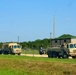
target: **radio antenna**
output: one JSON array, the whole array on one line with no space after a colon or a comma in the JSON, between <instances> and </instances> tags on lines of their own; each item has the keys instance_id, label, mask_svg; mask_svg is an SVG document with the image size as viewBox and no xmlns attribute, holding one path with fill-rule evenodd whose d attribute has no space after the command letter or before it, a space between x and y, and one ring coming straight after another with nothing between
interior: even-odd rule
<instances>
[{"instance_id":1,"label":"radio antenna","mask_svg":"<svg viewBox=\"0 0 76 75\"><path fill-rule=\"evenodd\" d=\"M53 21L53 38L55 38L55 34L56 28L55 30L56 24L56 18L54 14Z\"/></svg>"}]
</instances>

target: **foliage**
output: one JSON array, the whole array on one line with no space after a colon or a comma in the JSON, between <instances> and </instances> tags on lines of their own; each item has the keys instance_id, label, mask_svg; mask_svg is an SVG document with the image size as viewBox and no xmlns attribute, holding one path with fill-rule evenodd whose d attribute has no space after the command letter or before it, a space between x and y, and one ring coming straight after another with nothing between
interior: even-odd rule
<instances>
[{"instance_id":1,"label":"foliage","mask_svg":"<svg viewBox=\"0 0 76 75\"><path fill-rule=\"evenodd\" d=\"M42 40L38 39L34 41L24 42L21 43L21 44L23 48L27 48L36 49L40 49L40 47L46 48L50 46L50 39L46 39L48 38ZM68 34L64 34L60 36L59 35L58 39L65 38L76 38L76 36L75 36Z\"/></svg>"},{"instance_id":2,"label":"foliage","mask_svg":"<svg viewBox=\"0 0 76 75\"><path fill-rule=\"evenodd\" d=\"M50 46L50 39L44 39L42 40L38 39L34 41L23 42L19 43L21 44L23 49L29 48L34 49L40 49L40 47L46 48Z\"/></svg>"},{"instance_id":3,"label":"foliage","mask_svg":"<svg viewBox=\"0 0 76 75\"><path fill-rule=\"evenodd\" d=\"M2 44L3 44L1 41L0 46L0 50L2 48Z\"/></svg>"},{"instance_id":4,"label":"foliage","mask_svg":"<svg viewBox=\"0 0 76 75\"><path fill-rule=\"evenodd\" d=\"M31 48L32 49L40 49L42 46L42 48L46 48L50 46L50 39L46 38L42 40L38 39L34 41L22 42L19 43L21 44L23 49ZM68 34L64 34L58 37L59 39L64 38L76 38L76 36L75 36ZM2 43L3 45L2 41L0 44L0 48L2 48Z\"/></svg>"},{"instance_id":5,"label":"foliage","mask_svg":"<svg viewBox=\"0 0 76 75\"><path fill-rule=\"evenodd\" d=\"M76 38L76 36L75 36L68 34L64 34L58 37L59 38Z\"/></svg>"}]
</instances>

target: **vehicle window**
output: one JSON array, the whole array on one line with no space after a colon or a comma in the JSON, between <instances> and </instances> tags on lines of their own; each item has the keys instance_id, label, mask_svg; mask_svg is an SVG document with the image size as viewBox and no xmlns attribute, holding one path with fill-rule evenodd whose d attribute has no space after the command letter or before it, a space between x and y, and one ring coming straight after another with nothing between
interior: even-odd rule
<instances>
[{"instance_id":1,"label":"vehicle window","mask_svg":"<svg viewBox=\"0 0 76 75\"><path fill-rule=\"evenodd\" d=\"M74 44L75 49L76 48L76 44Z\"/></svg>"},{"instance_id":2,"label":"vehicle window","mask_svg":"<svg viewBox=\"0 0 76 75\"><path fill-rule=\"evenodd\" d=\"M20 48L19 44L17 47Z\"/></svg>"},{"instance_id":3,"label":"vehicle window","mask_svg":"<svg viewBox=\"0 0 76 75\"><path fill-rule=\"evenodd\" d=\"M14 47L13 45L13 48L17 48L16 44Z\"/></svg>"},{"instance_id":4,"label":"vehicle window","mask_svg":"<svg viewBox=\"0 0 76 75\"><path fill-rule=\"evenodd\" d=\"M70 48L74 48L74 45L72 44L70 44Z\"/></svg>"},{"instance_id":5,"label":"vehicle window","mask_svg":"<svg viewBox=\"0 0 76 75\"><path fill-rule=\"evenodd\" d=\"M16 45L15 45L14 44L13 48L20 48L19 44L18 46Z\"/></svg>"}]
</instances>

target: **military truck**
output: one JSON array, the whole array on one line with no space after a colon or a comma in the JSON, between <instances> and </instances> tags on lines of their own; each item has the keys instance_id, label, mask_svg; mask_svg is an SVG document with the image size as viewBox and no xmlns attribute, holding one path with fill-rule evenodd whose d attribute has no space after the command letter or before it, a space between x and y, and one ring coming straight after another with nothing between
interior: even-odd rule
<instances>
[{"instance_id":1,"label":"military truck","mask_svg":"<svg viewBox=\"0 0 76 75\"><path fill-rule=\"evenodd\" d=\"M71 43L65 44L66 43L63 44L59 47L54 47L48 48L47 53L49 58L68 58L70 55L72 58L76 58L76 43Z\"/></svg>"},{"instance_id":2,"label":"military truck","mask_svg":"<svg viewBox=\"0 0 76 75\"><path fill-rule=\"evenodd\" d=\"M21 48L20 44L16 43L4 43L2 46L2 54L16 54L20 55L21 53Z\"/></svg>"}]
</instances>

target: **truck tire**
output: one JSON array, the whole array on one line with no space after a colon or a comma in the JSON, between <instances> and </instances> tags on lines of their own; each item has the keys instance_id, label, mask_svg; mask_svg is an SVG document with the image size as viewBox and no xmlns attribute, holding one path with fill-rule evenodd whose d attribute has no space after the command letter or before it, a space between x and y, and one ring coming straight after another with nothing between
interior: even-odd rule
<instances>
[{"instance_id":1,"label":"truck tire","mask_svg":"<svg viewBox=\"0 0 76 75\"><path fill-rule=\"evenodd\" d=\"M51 58L57 58L57 52L53 51L49 51L48 53L48 57Z\"/></svg>"},{"instance_id":2,"label":"truck tire","mask_svg":"<svg viewBox=\"0 0 76 75\"><path fill-rule=\"evenodd\" d=\"M61 58L61 56L58 51L57 56L59 58Z\"/></svg>"},{"instance_id":3,"label":"truck tire","mask_svg":"<svg viewBox=\"0 0 76 75\"><path fill-rule=\"evenodd\" d=\"M53 58L52 54L48 54L49 59L50 58Z\"/></svg>"},{"instance_id":4,"label":"truck tire","mask_svg":"<svg viewBox=\"0 0 76 75\"><path fill-rule=\"evenodd\" d=\"M52 52L50 50L48 53L48 57L51 58L52 58Z\"/></svg>"},{"instance_id":5,"label":"truck tire","mask_svg":"<svg viewBox=\"0 0 76 75\"><path fill-rule=\"evenodd\" d=\"M2 50L0 50L0 54L2 54Z\"/></svg>"},{"instance_id":6,"label":"truck tire","mask_svg":"<svg viewBox=\"0 0 76 75\"><path fill-rule=\"evenodd\" d=\"M73 59L76 59L76 56L72 56Z\"/></svg>"},{"instance_id":7,"label":"truck tire","mask_svg":"<svg viewBox=\"0 0 76 75\"><path fill-rule=\"evenodd\" d=\"M63 51L61 51L62 58L68 58L69 56L64 49Z\"/></svg>"},{"instance_id":8,"label":"truck tire","mask_svg":"<svg viewBox=\"0 0 76 75\"><path fill-rule=\"evenodd\" d=\"M61 57L64 58L68 58L68 56L69 55L65 54Z\"/></svg>"},{"instance_id":9,"label":"truck tire","mask_svg":"<svg viewBox=\"0 0 76 75\"><path fill-rule=\"evenodd\" d=\"M15 55L15 53L11 53L11 55Z\"/></svg>"},{"instance_id":10,"label":"truck tire","mask_svg":"<svg viewBox=\"0 0 76 75\"><path fill-rule=\"evenodd\" d=\"M21 53L18 53L19 56Z\"/></svg>"},{"instance_id":11,"label":"truck tire","mask_svg":"<svg viewBox=\"0 0 76 75\"><path fill-rule=\"evenodd\" d=\"M58 58L60 58L62 57L58 55Z\"/></svg>"},{"instance_id":12,"label":"truck tire","mask_svg":"<svg viewBox=\"0 0 76 75\"><path fill-rule=\"evenodd\" d=\"M48 54L48 58L51 58L50 54Z\"/></svg>"},{"instance_id":13,"label":"truck tire","mask_svg":"<svg viewBox=\"0 0 76 75\"><path fill-rule=\"evenodd\" d=\"M52 56L53 58L57 58L57 52L53 51L52 52Z\"/></svg>"},{"instance_id":14,"label":"truck tire","mask_svg":"<svg viewBox=\"0 0 76 75\"><path fill-rule=\"evenodd\" d=\"M4 54L9 54L9 52L8 51L4 51L3 55Z\"/></svg>"}]
</instances>

